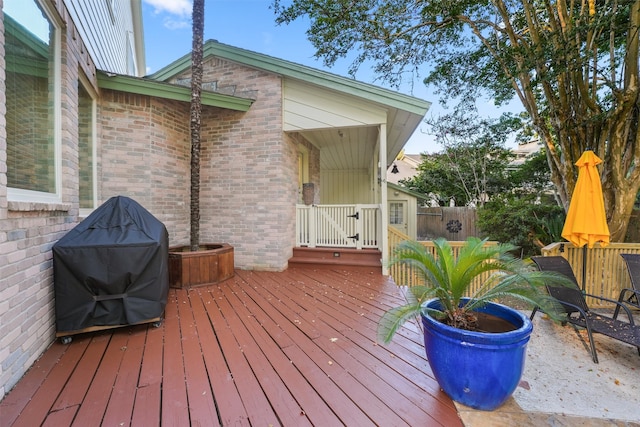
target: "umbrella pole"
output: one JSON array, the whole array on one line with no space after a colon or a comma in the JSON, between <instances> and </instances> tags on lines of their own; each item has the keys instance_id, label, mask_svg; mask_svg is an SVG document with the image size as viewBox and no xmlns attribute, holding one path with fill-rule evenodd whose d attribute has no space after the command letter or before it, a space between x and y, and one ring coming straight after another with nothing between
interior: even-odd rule
<instances>
[{"instance_id":1,"label":"umbrella pole","mask_svg":"<svg viewBox=\"0 0 640 427\"><path fill-rule=\"evenodd\" d=\"M587 247L586 243L583 247L583 254L582 275L582 288L583 294L586 290L586 267L587 251Z\"/></svg>"}]
</instances>

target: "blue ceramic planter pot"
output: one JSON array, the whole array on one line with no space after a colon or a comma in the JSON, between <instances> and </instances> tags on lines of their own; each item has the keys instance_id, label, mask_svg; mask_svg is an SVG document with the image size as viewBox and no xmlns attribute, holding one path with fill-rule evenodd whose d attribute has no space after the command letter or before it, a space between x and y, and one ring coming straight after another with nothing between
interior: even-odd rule
<instances>
[{"instance_id":1,"label":"blue ceramic planter pot","mask_svg":"<svg viewBox=\"0 0 640 427\"><path fill-rule=\"evenodd\" d=\"M423 312L422 317L425 347L428 360L436 379L445 393L455 401L476 409L485 410L493 410L503 404L515 390L520 380L524 367L527 346L532 330L531 320L516 310L498 303L490 303L478 310L496 316L513 324L514 330L509 332L491 333L466 331L448 326ZM440 304L436 298L425 303L426 307L440 309Z\"/></svg>"}]
</instances>

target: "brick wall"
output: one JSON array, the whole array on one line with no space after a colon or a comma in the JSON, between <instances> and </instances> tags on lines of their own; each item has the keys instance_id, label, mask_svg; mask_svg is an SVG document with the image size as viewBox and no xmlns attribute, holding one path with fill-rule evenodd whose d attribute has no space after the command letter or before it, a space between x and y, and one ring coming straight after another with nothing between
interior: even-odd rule
<instances>
[{"instance_id":1,"label":"brick wall","mask_svg":"<svg viewBox=\"0 0 640 427\"><path fill-rule=\"evenodd\" d=\"M234 246L236 268L282 270L287 266L295 240L295 206L297 199L297 167L298 143L310 147L314 164L309 170L316 179L319 174L319 153L302 138L287 138L282 131L282 86L279 76L213 58L205 63L204 82L216 81L217 87L236 94L249 95L257 99L247 113L205 106L202 114L201 185L201 243L228 243ZM167 226L172 247L189 244L189 208L190 162L189 105L185 103L103 90L99 105L99 199L104 200L116 195L133 197ZM188 81L188 75L182 75L175 80Z\"/></svg>"},{"instance_id":2,"label":"brick wall","mask_svg":"<svg viewBox=\"0 0 640 427\"><path fill-rule=\"evenodd\" d=\"M7 159L6 120L7 110L5 90L6 74L4 27L4 16L0 21L0 141L0 399L6 394L54 339L55 326L51 246L77 223L78 205L78 121L76 108L70 107L77 105L78 70L84 70L88 79L95 85L95 69L80 40L75 34L75 29L65 9L58 11L60 20L64 23L62 34L62 68L61 97L62 113L61 117L62 203L53 204L20 202L7 202ZM51 2L58 6L63 2Z\"/></svg>"},{"instance_id":3,"label":"brick wall","mask_svg":"<svg viewBox=\"0 0 640 427\"><path fill-rule=\"evenodd\" d=\"M189 103L180 102L103 90L99 105L98 120L99 146L98 191L100 200L104 201L114 196L121 195L130 197L139 203L165 224L170 234L170 242L183 241L188 238L189 210L189 164L190 160L189 135Z\"/></svg>"},{"instance_id":4,"label":"brick wall","mask_svg":"<svg viewBox=\"0 0 640 427\"><path fill-rule=\"evenodd\" d=\"M203 82L208 83L214 82L219 90L239 96L253 97L255 101L249 111L244 113L206 107L202 117L201 196L201 243L227 242L234 246L236 267L241 268L272 270L284 270L291 255L295 234L295 205L297 198L297 150L295 142L285 137L282 131L282 82L278 76L223 60L213 58L205 61ZM189 74L178 76L177 80L188 80ZM186 244L188 240L177 240L171 243Z\"/></svg>"},{"instance_id":5,"label":"brick wall","mask_svg":"<svg viewBox=\"0 0 640 427\"><path fill-rule=\"evenodd\" d=\"M279 76L212 58L205 65L204 82L214 82L225 93L254 98L255 102L248 112L237 112L211 107L204 107L202 123L201 220L201 242L227 242L234 246L236 268L279 270L285 269L295 241L295 206L298 196L297 161L299 144L310 147L310 174L313 181L318 179L319 154L304 139L284 135L282 131L282 84ZM4 32L0 26L1 67L0 72L0 166L0 399L11 388L54 339L55 326L51 246L77 223L79 210L78 121L78 75L81 71L96 88L95 69L66 11L62 9L60 18L66 24L62 39L62 200L59 204L7 202L7 167ZM98 203L116 195L124 195L134 198L165 224L169 232L171 245L186 245L189 240L189 103L102 90L98 102L97 144L98 184Z\"/></svg>"}]
</instances>

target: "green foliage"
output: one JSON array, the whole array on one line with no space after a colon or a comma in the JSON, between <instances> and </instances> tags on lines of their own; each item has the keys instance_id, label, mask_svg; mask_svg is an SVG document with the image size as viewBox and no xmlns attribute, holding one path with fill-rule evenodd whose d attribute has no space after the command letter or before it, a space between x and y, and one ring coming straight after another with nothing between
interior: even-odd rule
<instances>
[{"instance_id":1,"label":"green foliage","mask_svg":"<svg viewBox=\"0 0 640 427\"><path fill-rule=\"evenodd\" d=\"M417 175L400 183L415 191L425 194L435 194L442 204L448 203L449 199L454 198L458 205L465 205L470 202L481 203L489 197L509 190L513 186L505 170L514 155L504 145L507 138L513 131L521 127L520 121L505 115L498 120L482 119L474 114L458 110L452 114L442 116L428 122L437 140L444 148L442 152L422 155L422 162L418 167Z\"/></svg>"},{"instance_id":2,"label":"green foliage","mask_svg":"<svg viewBox=\"0 0 640 427\"><path fill-rule=\"evenodd\" d=\"M553 191L553 186L551 183L551 174L544 151L541 150L533 154L521 165L510 172L509 176L509 180L513 185L515 194L540 194Z\"/></svg>"},{"instance_id":3,"label":"green foliage","mask_svg":"<svg viewBox=\"0 0 640 427\"><path fill-rule=\"evenodd\" d=\"M489 302L506 298L524 303L530 306L538 306L555 318L560 311L558 302L546 293L544 284L554 284L565 285L570 283L566 277L552 273L537 271L530 263L514 257L509 253L515 248L511 245L505 244L489 246L486 241L469 237L455 258L451 245L444 239L434 240L435 250L433 254L423 245L414 241L404 241L397 248L392 262L408 265L417 271L423 284L408 288L406 304L391 309L383 315L378 325L378 338L385 343L390 342L400 326L423 311L456 328L469 329L469 320L474 318L473 310ZM427 309L422 305L431 298L439 298L443 310ZM484 280L478 290L471 295L467 295L475 280ZM472 297L467 304L460 306L461 298L465 296Z\"/></svg>"},{"instance_id":4,"label":"green foliage","mask_svg":"<svg viewBox=\"0 0 640 427\"><path fill-rule=\"evenodd\" d=\"M519 198L507 195L501 195L486 203L483 207L478 209L478 220L477 224L482 233L491 240L506 242L518 247L523 256L538 255L542 247L556 241L561 241L560 234L565 217L564 210L556 204L544 203L544 197L540 203L536 203L531 197Z\"/></svg>"}]
</instances>

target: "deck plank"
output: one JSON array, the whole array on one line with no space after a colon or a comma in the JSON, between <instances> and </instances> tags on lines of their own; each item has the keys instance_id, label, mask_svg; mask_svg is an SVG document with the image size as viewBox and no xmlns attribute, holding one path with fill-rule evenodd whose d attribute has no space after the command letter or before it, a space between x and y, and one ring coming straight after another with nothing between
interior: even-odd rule
<instances>
[{"instance_id":1,"label":"deck plank","mask_svg":"<svg viewBox=\"0 0 640 427\"><path fill-rule=\"evenodd\" d=\"M233 322L229 323L228 314L223 312L217 301L218 296L209 294L204 296L208 313L214 328L226 362L232 374L233 379L244 406L247 410L251 425L280 425L278 417L262 390L261 386L244 355L244 343L238 343L232 326Z\"/></svg>"},{"instance_id":2,"label":"deck plank","mask_svg":"<svg viewBox=\"0 0 640 427\"><path fill-rule=\"evenodd\" d=\"M120 348L123 353L122 361L106 409L102 424L115 426L128 425L131 421L140 371L143 356L146 334L148 327L140 325L131 328L129 338L126 347Z\"/></svg>"},{"instance_id":3,"label":"deck plank","mask_svg":"<svg viewBox=\"0 0 640 427\"><path fill-rule=\"evenodd\" d=\"M164 333L165 349L163 356L162 396L161 413L161 422L163 426L177 427L189 425L189 419L187 393L184 374L184 365L178 309L178 304L186 304L186 291L170 289L167 304L165 311L165 322Z\"/></svg>"},{"instance_id":4,"label":"deck plank","mask_svg":"<svg viewBox=\"0 0 640 427\"><path fill-rule=\"evenodd\" d=\"M0 427L24 425L68 426L101 425L157 426L210 425L234 426L273 425L371 426L378 425L463 426L454 405L440 389L428 366L418 324L406 324L390 345L376 343L377 322L385 310L403 302L402 292L388 277L343 267L325 268L299 267L280 272L237 271L234 277L216 285L170 290L163 323L158 327L141 325L78 335L70 345L53 344L28 373L0 403Z\"/></svg>"},{"instance_id":5,"label":"deck plank","mask_svg":"<svg viewBox=\"0 0 640 427\"><path fill-rule=\"evenodd\" d=\"M226 298L236 311L240 319L245 319L244 323L247 330L255 340L258 347L282 382L283 387L296 390L295 396L291 396L297 401L299 412L298 417L308 417L312 424L325 426L338 425L342 422L333 412L318 393L309 383L305 377L296 369L277 343L270 334L270 329L265 328L265 324L258 320L259 307L249 309L247 299L242 296L242 291L223 287Z\"/></svg>"},{"instance_id":6,"label":"deck plank","mask_svg":"<svg viewBox=\"0 0 640 427\"><path fill-rule=\"evenodd\" d=\"M228 366L213 329L204 304L211 305L210 299L205 302L205 296L210 297L209 292L206 288L199 288L190 292L190 296L196 293L198 297L192 297L191 302L197 329L197 334L201 343L204 361L217 406L220 425L246 426L250 425L247 413L234 381L233 375Z\"/></svg>"},{"instance_id":7,"label":"deck plank","mask_svg":"<svg viewBox=\"0 0 640 427\"><path fill-rule=\"evenodd\" d=\"M303 352L309 356L319 368L337 384L343 391L357 402L359 409L381 425L390 425L399 426L408 424L391 409L371 390L362 384L358 379L353 376L347 367L335 362L336 356L331 350L320 346L316 340L323 336L316 327L313 321L308 321L301 316L304 311L297 303L289 298L287 292L281 291L277 285L254 288L265 298L276 304L285 317L291 319L293 323L305 336L298 340L299 346L304 345ZM258 281L266 282L265 273L253 273ZM306 325L311 325L312 335L308 334L309 327ZM288 347L283 351L288 352ZM268 298L268 294L273 297ZM327 341L331 339L326 337Z\"/></svg>"},{"instance_id":8,"label":"deck plank","mask_svg":"<svg viewBox=\"0 0 640 427\"><path fill-rule=\"evenodd\" d=\"M0 418L0 424L5 425L12 425L18 417L24 410L25 407L42 385L50 373L56 366L68 347L54 342L49 348L34 364L25 375L7 395L3 399L0 403L0 410L2 415Z\"/></svg>"},{"instance_id":9,"label":"deck plank","mask_svg":"<svg viewBox=\"0 0 640 427\"><path fill-rule=\"evenodd\" d=\"M92 374L95 373L104 354L110 339L110 335L96 334L91 339L83 357L82 357L63 390L58 397L52 408L53 411L57 411L62 410L70 406L78 406L82 403L93 378Z\"/></svg>"},{"instance_id":10,"label":"deck plank","mask_svg":"<svg viewBox=\"0 0 640 427\"><path fill-rule=\"evenodd\" d=\"M212 426L219 425L217 411L209 378L210 376L206 369L203 357L203 352L194 319L191 298L189 298L189 304L178 304L181 334L183 345L183 353L185 372L185 382L187 386L187 394L189 406L190 425Z\"/></svg>"},{"instance_id":11,"label":"deck plank","mask_svg":"<svg viewBox=\"0 0 640 427\"><path fill-rule=\"evenodd\" d=\"M216 299L219 308L223 312L228 323L233 332L238 344L242 350L243 355L258 383L276 414L280 424L302 426L311 424L295 398L279 376L270 362L266 354L249 330L243 321L251 320L251 316L246 316L244 320L235 310L231 303L227 298L221 287L212 288L212 296L222 296ZM294 388L296 384L291 384Z\"/></svg>"},{"instance_id":12,"label":"deck plank","mask_svg":"<svg viewBox=\"0 0 640 427\"><path fill-rule=\"evenodd\" d=\"M339 416L343 423L349 426L364 426L371 423L371 419L364 413L358 407L344 391L333 382L330 376L319 367L305 352L300 350L300 346L304 341L306 337L302 331L292 322L271 304L264 304L258 305L257 301L261 301L261 295L256 288L261 285L252 278L253 274L240 273L249 286L242 286L243 293L247 296L245 300L253 303L250 307L253 314L262 325L268 328L270 336L276 341L281 341L284 334L286 341L293 344L281 346L283 352L291 362L305 377L308 382L324 400L334 413ZM324 354L323 362L329 360L329 355ZM293 345L294 341L298 345Z\"/></svg>"},{"instance_id":13,"label":"deck plank","mask_svg":"<svg viewBox=\"0 0 640 427\"><path fill-rule=\"evenodd\" d=\"M42 424L48 415L55 401L79 362L90 340L86 338L68 347L58 362L53 368L42 384L36 391L14 424L16 426L27 426L29 427ZM62 344L54 343L54 346L62 346Z\"/></svg>"},{"instance_id":14,"label":"deck plank","mask_svg":"<svg viewBox=\"0 0 640 427\"><path fill-rule=\"evenodd\" d=\"M136 392L135 393L131 425L134 426L156 426L160 425L161 402L161 390L163 373L164 343L164 322L158 327L148 327L145 339L143 352Z\"/></svg>"},{"instance_id":15,"label":"deck plank","mask_svg":"<svg viewBox=\"0 0 640 427\"><path fill-rule=\"evenodd\" d=\"M99 425L102 420L118 374L124 354L123 348L126 348L129 337L126 329L119 329L111 334L111 338L108 345L103 358L94 375L94 378L80 407L72 425L80 427L87 426Z\"/></svg>"}]
</instances>

